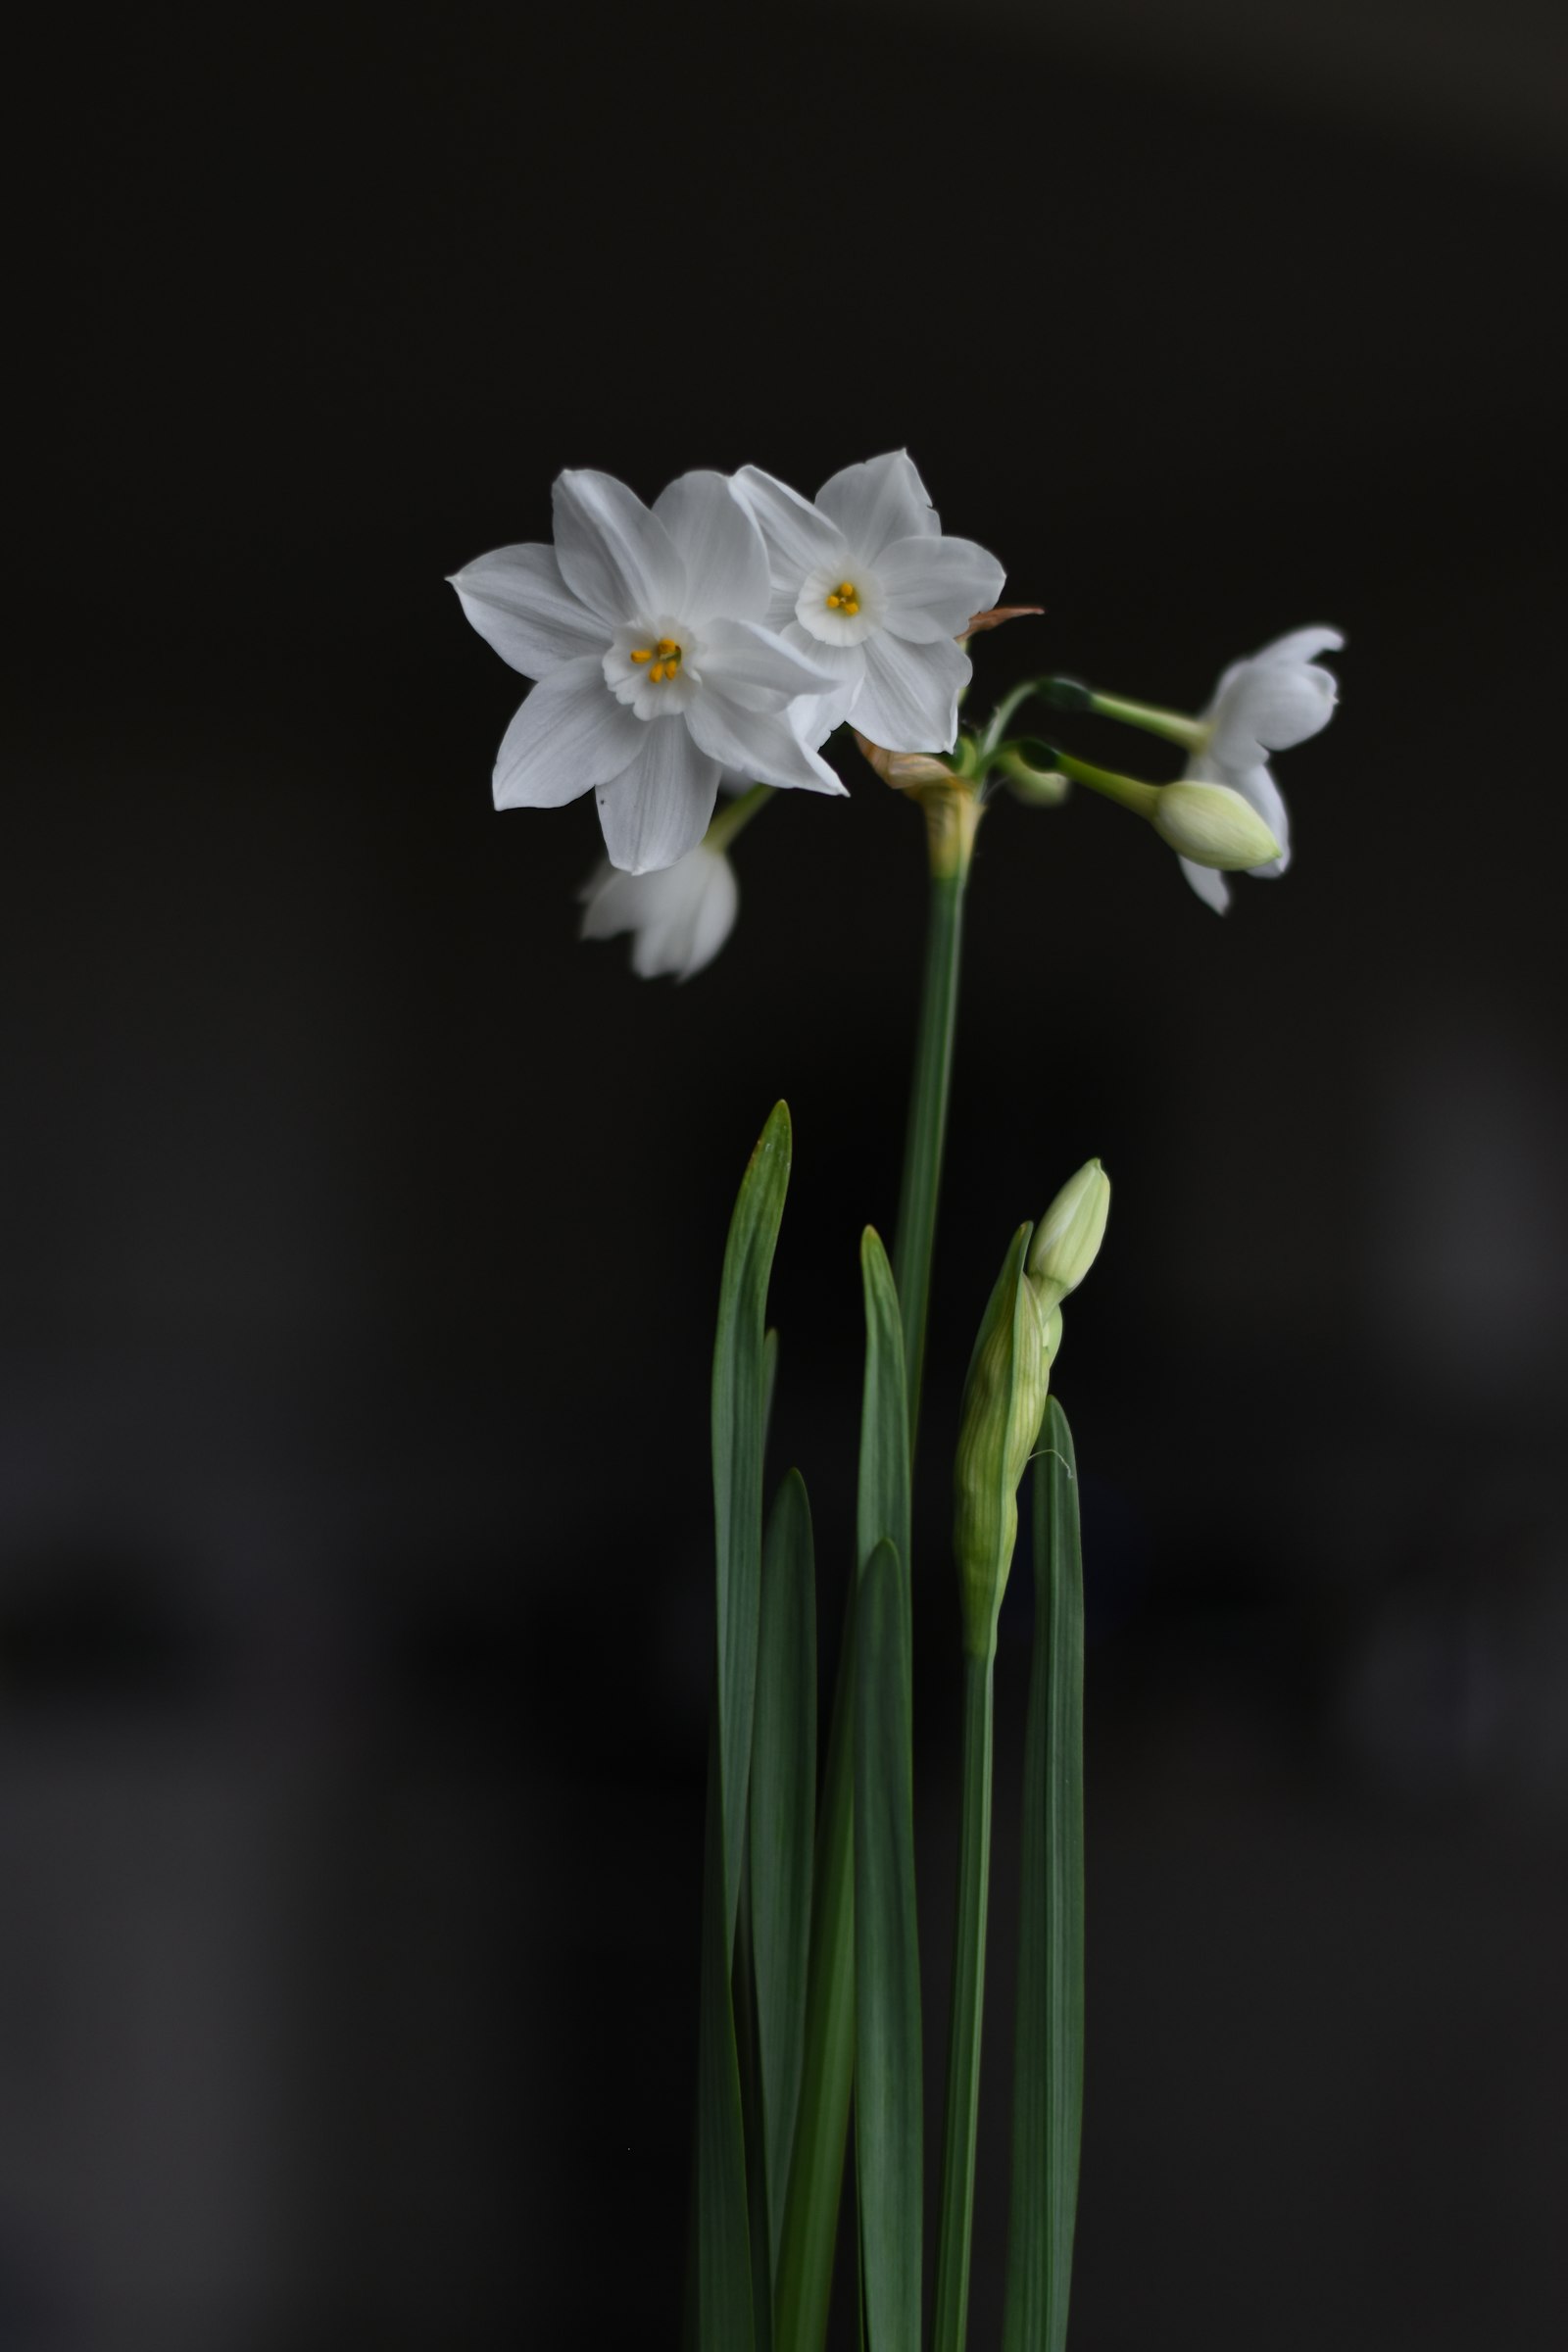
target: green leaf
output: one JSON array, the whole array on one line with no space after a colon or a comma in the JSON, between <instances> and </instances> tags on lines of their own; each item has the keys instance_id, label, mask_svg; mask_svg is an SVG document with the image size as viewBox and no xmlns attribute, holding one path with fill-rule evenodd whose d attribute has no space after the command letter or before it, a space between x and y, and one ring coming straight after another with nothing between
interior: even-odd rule
<instances>
[{"instance_id":1,"label":"green leaf","mask_svg":"<svg viewBox=\"0 0 1568 2352\"><path fill-rule=\"evenodd\" d=\"M989 1885L993 1737L993 1657L964 1655L963 1757L961 1770L958 1870L940 2220L932 2337L933 2352L963 2352L966 2330L971 2251Z\"/></svg>"},{"instance_id":2,"label":"green leaf","mask_svg":"<svg viewBox=\"0 0 1568 2352\"><path fill-rule=\"evenodd\" d=\"M1012 2134L1012 2178L1004 2329L1004 2352L1062 2352L1066 2335L1079 2169L1083 2075L1084 1977L1084 1880L1082 1705L1084 1628L1078 1492L1074 1448L1065 1415L1054 1397L1048 1407L1033 1475L1036 1625L1026 1737L1021 1863L1021 1905Z\"/></svg>"},{"instance_id":3,"label":"green leaf","mask_svg":"<svg viewBox=\"0 0 1568 2352\"><path fill-rule=\"evenodd\" d=\"M876 1231L867 1225L862 1235L860 1255L866 1333L858 1495L858 1566L862 1574L878 1543L886 1539L896 1548L906 1582L910 1559L910 1453L904 1340L898 1296L885 1250Z\"/></svg>"},{"instance_id":4,"label":"green leaf","mask_svg":"<svg viewBox=\"0 0 1568 2352\"><path fill-rule=\"evenodd\" d=\"M922 2156L921 2033L913 1839L908 1596L902 1563L886 1538L878 1543L862 1574L858 1599L855 1828L855 1943L857 2033L855 2090L857 2172L866 2338L871 2352L919 2352L921 2311Z\"/></svg>"},{"instance_id":5,"label":"green leaf","mask_svg":"<svg viewBox=\"0 0 1568 2352\"><path fill-rule=\"evenodd\" d=\"M767 1363L764 1307L790 1169L791 1132L788 1108L779 1102L767 1121L742 1182L728 1236L721 1282L712 1377L711 1425L716 1545L718 1750L726 1953L733 1947L745 1831L756 1685L761 1559L762 1473Z\"/></svg>"},{"instance_id":6,"label":"green leaf","mask_svg":"<svg viewBox=\"0 0 1568 2352\"><path fill-rule=\"evenodd\" d=\"M721 1784L714 1741L710 1740L704 1878L698 2068L696 2275L696 2340L701 2352L752 2352L754 2335L747 2180L722 1849Z\"/></svg>"},{"instance_id":7,"label":"green leaf","mask_svg":"<svg viewBox=\"0 0 1568 2352\"><path fill-rule=\"evenodd\" d=\"M853 1799L856 1592L852 1583L837 1674L814 1856L805 2045L801 2086L777 2273L774 2352L820 2352L825 2339L842 2186L855 2044Z\"/></svg>"},{"instance_id":8,"label":"green leaf","mask_svg":"<svg viewBox=\"0 0 1568 2352\"><path fill-rule=\"evenodd\" d=\"M798 1470L791 1470L777 1493L763 1547L758 1690L750 1796L750 1877L771 2277L777 2262L803 2065L810 1913L816 1761L816 1650L813 1538L808 1493Z\"/></svg>"}]
</instances>

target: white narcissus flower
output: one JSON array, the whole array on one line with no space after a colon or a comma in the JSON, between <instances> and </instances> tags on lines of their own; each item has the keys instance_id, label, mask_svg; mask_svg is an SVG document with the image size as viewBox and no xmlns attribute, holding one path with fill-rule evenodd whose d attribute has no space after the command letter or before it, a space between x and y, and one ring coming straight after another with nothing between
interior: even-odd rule
<instances>
[{"instance_id":1,"label":"white narcissus flower","mask_svg":"<svg viewBox=\"0 0 1568 2352\"><path fill-rule=\"evenodd\" d=\"M1318 626L1294 631L1227 669L1199 724L1208 730L1206 742L1189 760L1182 781L1223 785L1240 794L1260 816L1281 848L1279 856L1247 870L1268 879L1284 873L1290 861L1290 827L1285 804L1267 764L1266 753L1287 749L1317 734L1332 717L1339 688L1335 676L1313 661L1317 654L1342 648L1345 638L1334 628ZM1179 861L1192 887L1214 910L1223 913L1229 905L1230 887L1218 870L1184 858Z\"/></svg>"},{"instance_id":2,"label":"white narcissus flower","mask_svg":"<svg viewBox=\"0 0 1568 2352\"><path fill-rule=\"evenodd\" d=\"M995 558L969 540L945 537L913 463L902 451L847 467L824 484L813 504L759 468L746 466L733 480L762 529L773 574L769 623L804 657L833 672L833 691L801 716L817 742L852 712L858 732L893 752L945 752L956 742L958 693L971 676L971 662L955 642L974 614L996 604L1005 575Z\"/></svg>"},{"instance_id":3,"label":"white narcissus flower","mask_svg":"<svg viewBox=\"0 0 1568 2352\"><path fill-rule=\"evenodd\" d=\"M554 490L555 543L505 547L466 565L452 579L470 623L511 665L537 682L505 734L493 774L496 807L558 807L594 789L610 861L630 875L669 868L699 843L712 813L721 766L771 784L842 795L844 785L792 724L791 705L833 684L830 676L765 625L771 588L766 549L752 516L720 474L692 471L671 484L649 510L625 485L596 470L563 472Z\"/></svg>"},{"instance_id":4,"label":"white narcissus flower","mask_svg":"<svg viewBox=\"0 0 1568 2352\"><path fill-rule=\"evenodd\" d=\"M635 875L603 863L578 894L584 908L579 936L595 940L632 933L632 969L643 979L671 974L678 982L690 978L712 960L732 930L738 907L738 888L733 867L723 851L701 843L669 867Z\"/></svg>"}]
</instances>

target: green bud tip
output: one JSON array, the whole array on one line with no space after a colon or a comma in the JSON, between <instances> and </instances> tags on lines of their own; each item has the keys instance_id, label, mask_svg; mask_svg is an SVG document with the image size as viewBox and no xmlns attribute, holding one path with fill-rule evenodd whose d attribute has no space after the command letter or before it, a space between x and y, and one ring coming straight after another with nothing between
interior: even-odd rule
<instances>
[{"instance_id":1,"label":"green bud tip","mask_svg":"<svg viewBox=\"0 0 1568 2352\"><path fill-rule=\"evenodd\" d=\"M1028 1276L1039 1294L1049 1286L1052 1296L1041 1302L1047 1312L1079 1286L1093 1264L1102 1243L1108 1216L1111 1185L1098 1156L1085 1163L1057 1193L1035 1229L1027 1262Z\"/></svg>"},{"instance_id":2,"label":"green bud tip","mask_svg":"<svg viewBox=\"0 0 1568 2352\"><path fill-rule=\"evenodd\" d=\"M1093 710L1096 700L1093 691L1081 682L1067 677L1054 677L1043 682L1039 690L1042 698L1054 709L1069 711L1083 711Z\"/></svg>"},{"instance_id":3,"label":"green bud tip","mask_svg":"<svg viewBox=\"0 0 1568 2352\"><path fill-rule=\"evenodd\" d=\"M1181 855L1198 864L1223 870L1246 870L1265 864L1282 855L1280 845L1264 820L1242 795L1228 786L1202 781L1180 781L1158 788L1149 816L1157 834Z\"/></svg>"}]
</instances>

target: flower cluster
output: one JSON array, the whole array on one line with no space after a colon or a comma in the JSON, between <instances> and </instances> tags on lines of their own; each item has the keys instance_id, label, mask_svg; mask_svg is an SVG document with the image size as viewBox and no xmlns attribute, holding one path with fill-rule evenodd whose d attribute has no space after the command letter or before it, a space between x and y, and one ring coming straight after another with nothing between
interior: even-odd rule
<instances>
[{"instance_id":1,"label":"flower cluster","mask_svg":"<svg viewBox=\"0 0 1568 2352\"><path fill-rule=\"evenodd\" d=\"M554 486L555 543L505 547L468 564L452 579L471 624L512 666L536 682L504 738L493 774L497 807L557 807L594 790L610 864L634 877L673 867L704 840L724 769L768 786L841 794L845 788L819 753L828 733L849 715L892 751L946 752L956 742L958 698L971 666L956 640L1002 590L1003 567L973 542L945 536L912 461L900 452L843 469L809 502L755 467L730 478L702 470L678 478L649 507L608 474L567 470Z\"/></svg>"}]
</instances>

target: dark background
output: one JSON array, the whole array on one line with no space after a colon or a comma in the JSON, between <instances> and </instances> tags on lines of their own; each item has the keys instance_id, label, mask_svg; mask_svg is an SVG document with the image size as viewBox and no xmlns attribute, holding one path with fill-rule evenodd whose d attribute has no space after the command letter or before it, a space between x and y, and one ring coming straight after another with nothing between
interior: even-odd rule
<instances>
[{"instance_id":1,"label":"dark background","mask_svg":"<svg viewBox=\"0 0 1568 2352\"><path fill-rule=\"evenodd\" d=\"M858 1371L858 1229L892 1222L922 921L919 825L865 770L840 805L790 795L739 846L743 920L712 970L678 992L572 940L593 809L495 816L488 768L519 685L464 624L442 575L498 542L546 535L554 472L599 465L650 496L687 466L759 462L808 491L843 463L906 443L952 527L995 547L1046 616L981 645L977 695L1045 664L1193 709L1229 659L1307 620L1347 630L1340 716L1279 766L1297 819L1297 866L1215 921L1152 836L1101 803L989 816L977 859L922 1466L916 1740L935 2153L953 1849L956 1666L945 1473L966 1346L1008 1233L1092 1151L1117 1183L1107 1253L1073 1308L1058 1384L1079 1437L1090 1562L1090 2050L1076 2352L1547 2348L1568 2339L1568 1513L1556 1468L1568 1374L1561 1039L1562 742L1563 62L1544 6L1067 7L972 15L849 0L832 10L132 12L111 38L64 18L15 57L24 195L14 214L7 837L0 1004L0 2344L9 2352L461 2352L674 2341L686 2179L710 1598L707 1337L729 1197L772 1098L793 1103L797 1168L774 1298L785 1340L775 1451L811 1481L829 1627L847 1567ZM994 1959L972 2342L999 2340L1015 1815L1030 1600L1022 1562L1003 1626ZM1086 725L1078 747L1165 773L1157 749Z\"/></svg>"}]
</instances>

